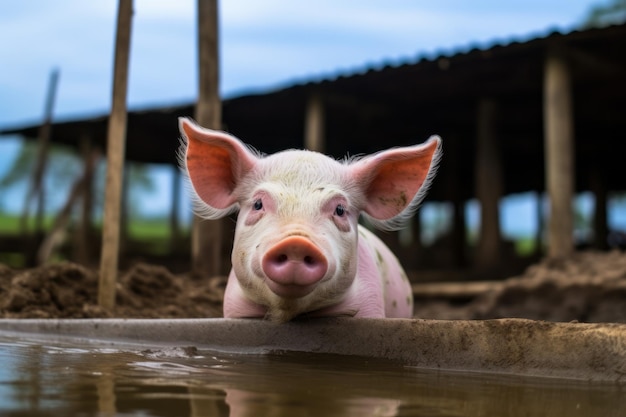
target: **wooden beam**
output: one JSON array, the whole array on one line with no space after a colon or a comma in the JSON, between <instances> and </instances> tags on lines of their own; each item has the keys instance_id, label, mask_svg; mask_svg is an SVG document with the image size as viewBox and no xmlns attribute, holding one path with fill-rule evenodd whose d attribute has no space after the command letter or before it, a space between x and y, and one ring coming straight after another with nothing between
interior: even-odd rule
<instances>
[{"instance_id":1,"label":"wooden beam","mask_svg":"<svg viewBox=\"0 0 626 417\"><path fill-rule=\"evenodd\" d=\"M116 284L118 271L118 262L120 234L120 218L125 150L127 115L126 99L127 95L128 72L133 6L133 0L119 0L118 7L113 84L113 95L111 112L108 123L106 182L101 255L98 300L99 306L109 311L115 307Z\"/></svg>"},{"instance_id":2,"label":"wooden beam","mask_svg":"<svg viewBox=\"0 0 626 417\"><path fill-rule=\"evenodd\" d=\"M202 126L214 129L221 129L221 104L219 94L219 79L218 4L217 0L198 0L197 7L199 84L198 99L194 116L197 122ZM224 220L205 220L194 216L192 227L192 273L200 275L208 275L212 276L221 274L223 269L222 255L224 234Z\"/></svg>"},{"instance_id":3,"label":"wooden beam","mask_svg":"<svg viewBox=\"0 0 626 417\"><path fill-rule=\"evenodd\" d=\"M490 268L495 266L500 259L501 236L500 228L499 202L502 195L503 185L503 176L499 149L496 132L496 113L497 103L492 99L483 98L478 102L477 115L477 146L475 170L476 174L476 195L480 203L481 210L480 233L475 255L475 263L478 268Z\"/></svg>"},{"instance_id":4,"label":"wooden beam","mask_svg":"<svg viewBox=\"0 0 626 417\"><path fill-rule=\"evenodd\" d=\"M544 135L546 183L550 204L550 209L548 219L548 256L555 258L565 257L571 254L574 248L573 239L573 211L572 206L574 190L574 150L572 96L569 68L563 57L554 51L550 51L547 56L545 65L543 93L544 119Z\"/></svg>"}]
</instances>

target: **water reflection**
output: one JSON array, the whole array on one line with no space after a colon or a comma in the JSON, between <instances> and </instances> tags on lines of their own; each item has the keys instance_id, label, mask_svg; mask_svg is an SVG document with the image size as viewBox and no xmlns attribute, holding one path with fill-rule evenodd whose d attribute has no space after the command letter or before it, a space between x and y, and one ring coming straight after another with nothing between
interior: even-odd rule
<instances>
[{"instance_id":1,"label":"water reflection","mask_svg":"<svg viewBox=\"0 0 626 417\"><path fill-rule=\"evenodd\" d=\"M288 354L261 356L216 354L191 348L154 349L148 350L137 348L112 349L102 345L67 346L60 343L36 343L2 337L0 344L0 414L10 416L84 415L89 416L229 416L233 417L256 416L522 416L532 415L569 416L621 416L626 408L626 385L605 384L474 374L448 373L411 369L389 361L310 354Z\"/></svg>"}]
</instances>

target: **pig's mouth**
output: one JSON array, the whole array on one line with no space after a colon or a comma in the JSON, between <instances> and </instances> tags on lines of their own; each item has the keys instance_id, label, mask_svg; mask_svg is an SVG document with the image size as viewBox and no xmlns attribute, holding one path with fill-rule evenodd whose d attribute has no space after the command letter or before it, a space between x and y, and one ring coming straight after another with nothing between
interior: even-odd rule
<instances>
[{"instance_id":1,"label":"pig's mouth","mask_svg":"<svg viewBox=\"0 0 626 417\"><path fill-rule=\"evenodd\" d=\"M272 292L281 297L288 299L292 299L301 298L311 293L318 286L315 284L306 285L290 284L279 284L269 278L266 282L268 287Z\"/></svg>"}]
</instances>

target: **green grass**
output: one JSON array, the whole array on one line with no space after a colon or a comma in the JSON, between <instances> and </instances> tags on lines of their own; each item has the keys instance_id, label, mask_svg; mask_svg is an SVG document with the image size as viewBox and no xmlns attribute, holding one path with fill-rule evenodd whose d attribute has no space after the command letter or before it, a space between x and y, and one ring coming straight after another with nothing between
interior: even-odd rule
<instances>
[{"instance_id":1,"label":"green grass","mask_svg":"<svg viewBox=\"0 0 626 417\"><path fill-rule=\"evenodd\" d=\"M131 238L142 240L161 239L165 239L169 238L170 232L168 219L162 219L156 218L154 219L137 219L129 223L129 228L128 232ZM20 233L20 214L14 214L0 213L0 235L16 235ZM44 229L49 229L54 221L53 217L48 216L44 218ZM30 219L29 226L31 230L34 226L34 219ZM101 225L96 223L94 227L99 229Z\"/></svg>"},{"instance_id":2,"label":"green grass","mask_svg":"<svg viewBox=\"0 0 626 417\"><path fill-rule=\"evenodd\" d=\"M171 251L169 223L169 219L165 218L149 218L147 219L133 219L128 226L128 235L133 241L138 243L145 242L144 249L150 253L159 254L166 254ZM0 213L0 237L10 235L19 235L20 231L20 214L14 214ZM528 256L534 254L536 241L534 237L525 237L515 239L515 249L517 254L522 257ZM47 229L51 226L53 219L50 215L44 219L44 228ZM187 235L190 230L185 229L181 230L181 235ZM30 231L34 226L34 221L32 218L29 224ZM95 224L94 227L100 230L101 224ZM469 244L474 244L471 238Z\"/></svg>"},{"instance_id":3,"label":"green grass","mask_svg":"<svg viewBox=\"0 0 626 417\"><path fill-rule=\"evenodd\" d=\"M19 218L16 216L3 213L0 213L0 234L15 234L19 232Z\"/></svg>"},{"instance_id":4,"label":"green grass","mask_svg":"<svg viewBox=\"0 0 626 417\"><path fill-rule=\"evenodd\" d=\"M168 239L170 235L169 224L168 220L164 219L139 219L129 223L128 228L129 236L135 239L143 240L164 239Z\"/></svg>"},{"instance_id":5,"label":"green grass","mask_svg":"<svg viewBox=\"0 0 626 417\"><path fill-rule=\"evenodd\" d=\"M0 213L0 235L16 235L20 233L20 227L21 215L15 214ZM53 217L49 216L44 216L43 226L45 230L49 229L51 226L53 221ZM32 230L35 222L34 218L30 218L28 223L28 227Z\"/></svg>"},{"instance_id":6,"label":"green grass","mask_svg":"<svg viewBox=\"0 0 626 417\"><path fill-rule=\"evenodd\" d=\"M171 241L171 235L169 219L138 219L129 223L128 230L128 237L135 243L143 245L141 249L155 255L166 255L172 252ZM188 230L181 230L182 235L189 234ZM175 248L175 250L181 248Z\"/></svg>"},{"instance_id":7,"label":"green grass","mask_svg":"<svg viewBox=\"0 0 626 417\"><path fill-rule=\"evenodd\" d=\"M536 237L525 237L523 238L518 238L515 242L515 248L516 252L519 256L524 257L534 254L536 247Z\"/></svg>"},{"instance_id":8,"label":"green grass","mask_svg":"<svg viewBox=\"0 0 626 417\"><path fill-rule=\"evenodd\" d=\"M170 255L174 252L179 253L188 249L189 233L188 228L181 228L179 241L172 245L169 218L149 219L132 219L128 226L128 240L126 248L133 253L139 253L147 255ZM0 213L0 239L8 237L17 237L21 234L20 226L21 216L17 214ZM0 253L0 262L15 267L21 267L25 262L21 247L13 251ZM44 230L49 230L54 220L53 216L49 216L44 219ZM93 225L95 233L93 238L100 239L101 223L97 222ZM66 237L66 244L73 244L72 229ZM30 219L28 231L34 232L34 219ZM76 227L72 223L69 228Z\"/></svg>"}]
</instances>

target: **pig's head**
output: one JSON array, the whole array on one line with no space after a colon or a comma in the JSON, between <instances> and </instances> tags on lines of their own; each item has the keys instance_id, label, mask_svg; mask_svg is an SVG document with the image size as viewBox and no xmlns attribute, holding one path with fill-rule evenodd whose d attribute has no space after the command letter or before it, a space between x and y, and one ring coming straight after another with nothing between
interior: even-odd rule
<instances>
[{"instance_id":1,"label":"pig's head","mask_svg":"<svg viewBox=\"0 0 626 417\"><path fill-rule=\"evenodd\" d=\"M217 219L239 210L232 256L233 270L243 293L251 302L267 307L270 318L281 321L338 303L350 288L357 273L357 227L359 215L364 214L375 227L390 230L399 228L412 214L423 197L433 176L440 153L440 139L434 136L422 145L392 149L358 159L338 161L316 152L301 150L289 150L266 156L258 154L230 135L202 128L187 119L181 118L180 127L184 142L180 154L181 163L186 168L196 199L196 212L207 219Z\"/></svg>"}]
</instances>

